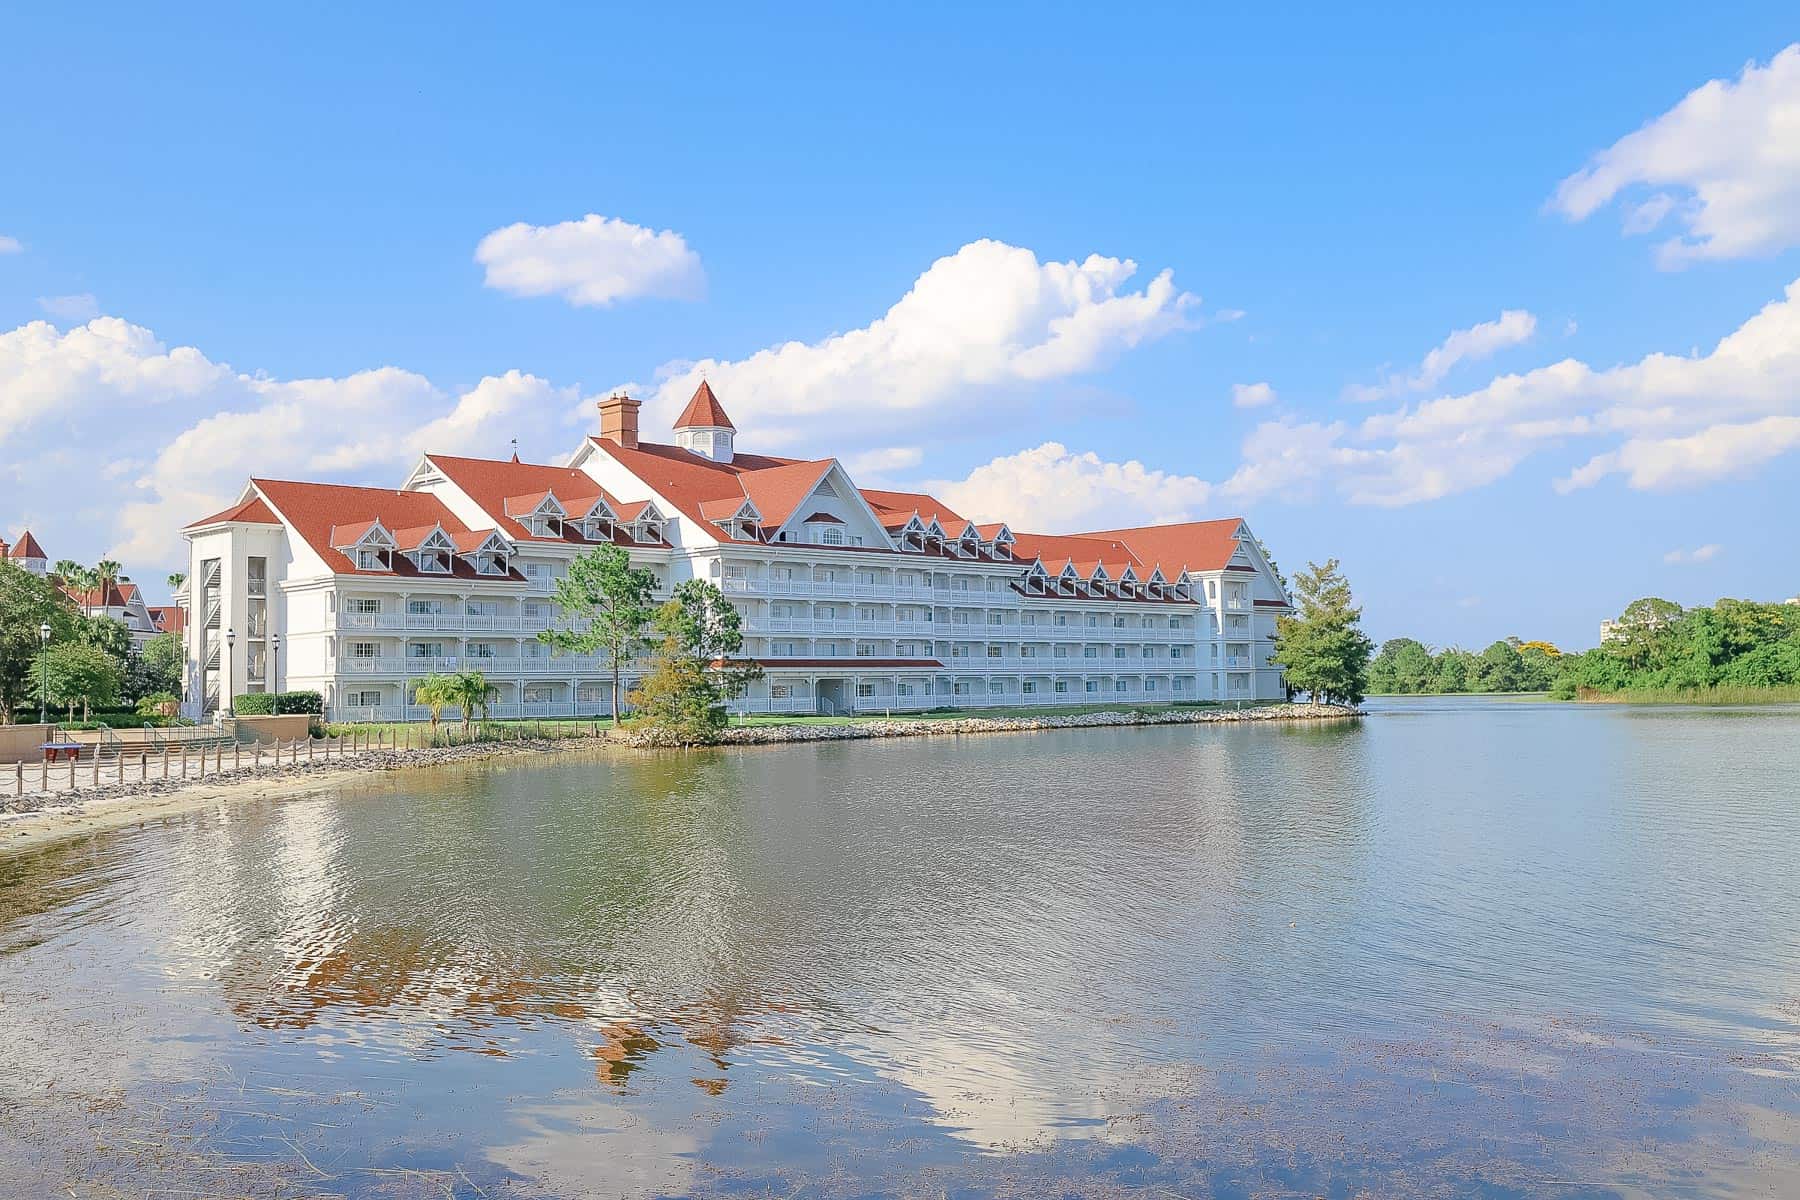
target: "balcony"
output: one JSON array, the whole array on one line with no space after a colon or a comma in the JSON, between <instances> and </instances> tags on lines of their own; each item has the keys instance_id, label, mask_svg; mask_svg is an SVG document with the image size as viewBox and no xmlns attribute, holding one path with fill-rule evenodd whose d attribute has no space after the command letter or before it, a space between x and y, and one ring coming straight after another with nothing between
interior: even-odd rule
<instances>
[{"instance_id":1,"label":"balcony","mask_svg":"<svg viewBox=\"0 0 1800 1200\"><path fill-rule=\"evenodd\" d=\"M452 656L430 657L390 655L370 657L339 657L330 669L340 675L412 677L462 671L480 671L491 678L542 677L562 678L579 675L611 675L611 662L600 656L531 657L527 656Z\"/></svg>"},{"instance_id":2,"label":"balcony","mask_svg":"<svg viewBox=\"0 0 1800 1200\"><path fill-rule=\"evenodd\" d=\"M540 615L520 614L495 615L445 612L441 613L339 613L337 623L337 630L355 632L453 632L457 633L504 632L535 633L546 629L562 627L562 623L555 614ZM586 626L577 622L577 629Z\"/></svg>"}]
</instances>

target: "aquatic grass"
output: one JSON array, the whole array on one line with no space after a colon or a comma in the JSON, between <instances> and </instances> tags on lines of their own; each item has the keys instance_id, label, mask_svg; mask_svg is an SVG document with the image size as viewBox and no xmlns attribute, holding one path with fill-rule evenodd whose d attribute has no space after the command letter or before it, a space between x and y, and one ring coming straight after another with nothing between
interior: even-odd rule
<instances>
[{"instance_id":1,"label":"aquatic grass","mask_svg":"<svg viewBox=\"0 0 1800 1200\"><path fill-rule=\"evenodd\" d=\"M1800 685L1757 686L1735 685L1719 685L1707 688L1687 689L1628 689L1610 693L1583 688L1576 698L1581 702L1590 703L1689 705L1747 705L1800 703Z\"/></svg>"}]
</instances>

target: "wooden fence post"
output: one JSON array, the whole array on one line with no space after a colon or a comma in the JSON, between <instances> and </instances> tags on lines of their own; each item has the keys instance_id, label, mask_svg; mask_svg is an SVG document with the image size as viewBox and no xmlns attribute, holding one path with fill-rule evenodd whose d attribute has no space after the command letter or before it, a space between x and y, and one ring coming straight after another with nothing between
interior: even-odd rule
<instances>
[{"instance_id":1,"label":"wooden fence post","mask_svg":"<svg viewBox=\"0 0 1800 1200\"><path fill-rule=\"evenodd\" d=\"M21 760L20 762L15 763L15 796L22 796L23 792L23 786L24 764Z\"/></svg>"}]
</instances>

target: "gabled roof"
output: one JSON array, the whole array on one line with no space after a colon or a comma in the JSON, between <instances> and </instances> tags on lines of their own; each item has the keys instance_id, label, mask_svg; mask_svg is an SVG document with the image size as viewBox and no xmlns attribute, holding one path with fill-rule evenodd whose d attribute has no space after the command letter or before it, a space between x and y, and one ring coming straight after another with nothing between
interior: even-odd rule
<instances>
[{"instance_id":1,"label":"gabled roof","mask_svg":"<svg viewBox=\"0 0 1800 1200\"><path fill-rule=\"evenodd\" d=\"M21 533L19 540L10 548L9 557L15 559L47 559L48 557L33 535L28 529Z\"/></svg>"},{"instance_id":2,"label":"gabled roof","mask_svg":"<svg viewBox=\"0 0 1800 1200\"><path fill-rule=\"evenodd\" d=\"M1177 578L1183 569L1198 571L1222 570L1239 545L1233 535L1244 525L1240 517L1219 520L1117 529L1082 534L1081 537L1115 539L1127 545L1141 562L1154 562L1161 565L1167 575Z\"/></svg>"},{"instance_id":3,"label":"gabled roof","mask_svg":"<svg viewBox=\"0 0 1800 1200\"><path fill-rule=\"evenodd\" d=\"M903 526L909 517L916 513L928 524L935 519L944 528L960 528L966 523L965 519L933 496L924 493L862 488L858 490L886 527L891 529Z\"/></svg>"},{"instance_id":4,"label":"gabled roof","mask_svg":"<svg viewBox=\"0 0 1800 1200\"><path fill-rule=\"evenodd\" d=\"M832 460L807 461L738 453L730 463L716 462L677 446L646 442L630 448L593 436L587 441L593 450L607 454L675 508L679 513L721 540L756 540L731 539L717 529L702 507L710 502L751 500L761 515L763 525L773 528L785 522L832 465ZM627 519L624 507L616 504L622 519Z\"/></svg>"},{"instance_id":5,"label":"gabled roof","mask_svg":"<svg viewBox=\"0 0 1800 1200\"><path fill-rule=\"evenodd\" d=\"M735 427L717 399L708 382L703 379L690 401L673 425L675 429L698 427L726 428L735 432Z\"/></svg>"},{"instance_id":6,"label":"gabled roof","mask_svg":"<svg viewBox=\"0 0 1800 1200\"><path fill-rule=\"evenodd\" d=\"M308 545L334 573L346 575L370 574L407 578L445 578L441 575L423 573L400 553L393 555L393 571L364 571L332 543L348 546L378 524L384 529L416 530L439 526L462 548L471 533L486 537L488 531L471 530L436 496L429 493L314 483L253 479L252 483L288 527ZM453 559L450 577L523 582L523 576L513 567L503 576L479 575L460 555Z\"/></svg>"},{"instance_id":7,"label":"gabled roof","mask_svg":"<svg viewBox=\"0 0 1800 1200\"><path fill-rule=\"evenodd\" d=\"M184 528L191 529L219 523L233 523L280 524L278 520L261 498L254 495L222 511L194 522Z\"/></svg>"},{"instance_id":8,"label":"gabled roof","mask_svg":"<svg viewBox=\"0 0 1800 1200\"><path fill-rule=\"evenodd\" d=\"M600 502L622 516L620 504L583 471L575 468L430 454L425 459L481 508L505 537L514 542L557 543L576 545L600 544L585 538L566 521L561 536L534 534L516 518L530 514L552 492L570 520L581 520ZM616 544L637 545L626 532L615 529L610 540Z\"/></svg>"}]
</instances>

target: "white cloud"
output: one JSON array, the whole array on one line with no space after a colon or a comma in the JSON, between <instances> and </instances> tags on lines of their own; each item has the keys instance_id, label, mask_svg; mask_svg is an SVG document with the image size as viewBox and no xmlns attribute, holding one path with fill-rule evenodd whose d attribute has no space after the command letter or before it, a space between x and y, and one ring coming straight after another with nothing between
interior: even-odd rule
<instances>
[{"instance_id":1,"label":"white cloud","mask_svg":"<svg viewBox=\"0 0 1800 1200\"><path fill-rule=\"evenodd\" d=\"M37 298L38 307L50 315L67 321L84 322L100 315L99 305L94 295L90 293L75 294Z\"/></svg>"},{"instance_id":2,"label":"white cloud","mask_svg":"<svg viewBox=\"0 0 1800 1200\"><path fill-rule=\"evenodd\" d=\"M1176 521L1197 516L1213 498L1216 488L1202 479L1151 469L1136 460L1120 463L1102 460L1095 452L1075 453L1060 443L1047 442L1036 447L991 460L960 481L938 481L926 486L954 509L973 520L1005 520L1037 532L1059 532L1074 529L1104 527L1118 521Z\"/></svg>"},{"instance_id":3,"label":"white cloud","mask_svg":"<svg viewBox=\"0 0 1800 1200\"><path fill-rule=\"evenodd\" d=\"M490 232L478 244L474 259L486 268L484 285L518 296L560 295L574 305L606 306L620 300L641 297L696 299L703 293L705 280L699 255L673 230L656 231L615 218L589 214L581 219L542 227L519 222Z\"/></svg>"},{"instance_id":4,"label":"white cloud","mask_svg":"<svg viewBox=\"0 0 1800 1200\"><path fill-rule=\"evenodd\" d=\"M0 255L6 255L22 253L24 248L22 243L16 238L8 235L0 235Z\"/></svg>"},{"instance_id":5,"label":"white cloud","mask_svg":"<svg viewBox=\"0 0 1800 1200\"><path fill-rule=\"evenodd\" d=\"M908 470L917 466L923 461L923 450L916 446L879 448L855 454L843 460L844 468L855 478L883 476L893 472Z\"/></svg>"},{"instance_id":6,"label":"white cloud","mask_svg":"<svg viewBox=\"0 0 1800 1200\"><path fill-rule=\"evenodd\" d=\"M1042 511L1065 528L1132 522L1225 504L1239 506L1274 497L1301 501L1327 492L1353 504L1398 507L1474 490L1503 478L1534 457L1585 444L1588 457L1554 484L1565 493L1618 476L1634 490L1690 488L1751 473L1800 447L1800 280L1703 355L1651 354L1634 363L1599 369L1570 358L1521 374L1501 375L1482 388L1376 413L1359 422L1284 419L1261 422L1244 438L1237 467L1219 481L1165 474L1139 463L1115 464L1053 444L998 458L944 489L985 513ZM1166 481L1174 499L1165 505L1155 493Z\"/></svg>"},{"instance_id":7,"label":"white cloud","mask_svg":"<svg viewBox=\"0 0 1800 1200\"><path fill-rule=\"evenodd\" d=\"M1040 262L1031 250L982 239L934 262L893 306L866 326L811 342L789 341L736 361L706 360L665 365L647 405L646 423L652 427L673 419L704 375L740 426L753 431L759 444L771 448L819 441L822 414L831 415L830 434L837 444L919 430L921 423L965 413L971 401L1022 406L1032 398L1028 389L1091 371L1124 351L1196 323L1199 299L1178 289L1166 269L1139 290L1123 290L1139 269L1133 261L1093 255L1080 262Z\"/></svg>"},{"instance_id":8,"label":"white cloud","mask_svg":"<svg viewBox=\"0 0 1800 1200\"><path fill-rule=\"evenodd\" d=\"M1248 384L1237 384L1232 387L1232 401L1235 407L1246 409L1265 406L1274 402L1278 398L1275 390L1267 381Z\"/></svg>"},{"instance_id":9,"label":"white cloud","mask_svg":"<svg viewBox=\"0 0 1800 1200\"><path fill-rule=\"evenodd\" d=\"M1640 187L1653 193L1628 209L1623 223L1626 234L1645 235L1673 215L1683 231L1657 244L1658 262L1672 268L1700 259L1723 259L1772 254L1800 242L1800 43L1782 50L1765 66L1748 63L1735 81L1715 79L1692 91L1674 107L1593 157L1583 168L1562 181L1549 204L1571 220L1583 220L1613 200Z\"/></svg>"},{"instance_id":10,"label":"white cloud","mask_svg":"<svg viewBox=\"0 0 1800 1200\"><path fill-rule=\"evenodd\" d=\"M1534 314L1524 310L1504 310L1497 319L1454 331L1425 355L1416 371L1409 374L1393 374L1377 385L1353 385L1346 389L1346 398L1361 401L1372 401L1409 391L1424 391L1435 387L1459 364L1484 359L1504 349L1524 343L1535 334L1537 322Z\"/></svg>"},{"instance_id":11,"label":"white cloud","mask_svg":"<svg viewBox=\"0 0 1800 1200\"><path fill-rule=\"evenodd\" d=\"M91 558L104 551L140 572L177 563L182 525L229 502L250 474L363 482L391 477L423 449L500 454L514 434L536 441L545 454L564 449L565 430L545 427L541 414L572 408L577 393L516 371L489 377L459 395L445 392L415 373L388 366L340 378L285 380L240 373L190 347L166 349L149 330L108 316L61 333L43 321L0 334L0 475L17 481L22 493L64 496L65 532L105 531L106 544L68 548ZM79 444L78 463L54 448ZM79 474L80 489L67 492L68 481Z\"/></svg>"},{"instance_id":12,"label":"white cloud","mask_svg":"<svg viewBox=\"0 0 1800 1200\"><path fill-rule=\"evenodd\" d=\"M1691 549L1678 549L1670 551L1663 556L1663 563L1673 565L1694 565L1706 563L1717 556L1723 549L1719 544L1707 544Z\"/></svg>"}]
</instances>

